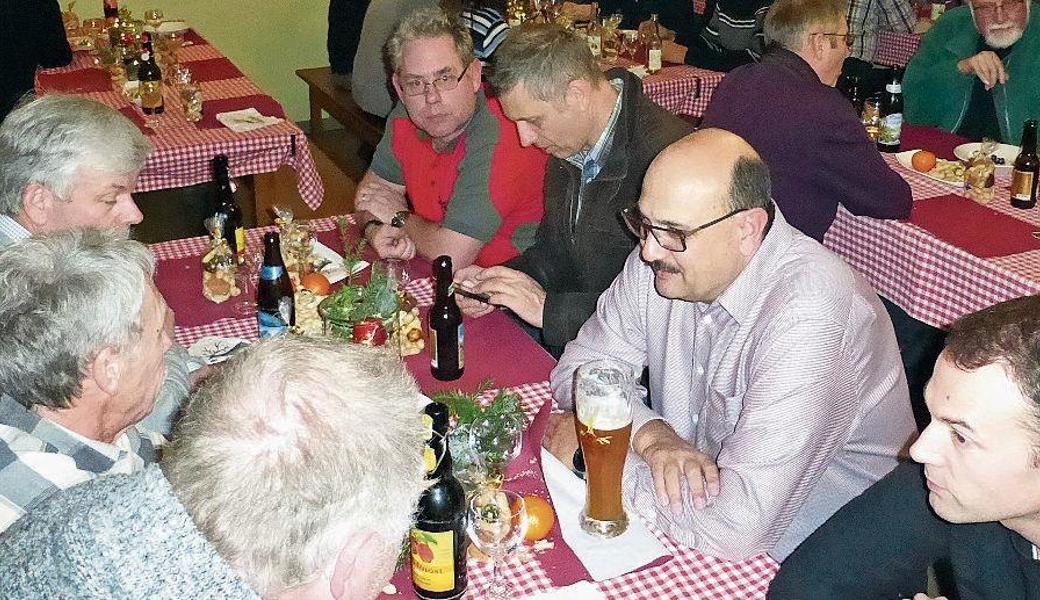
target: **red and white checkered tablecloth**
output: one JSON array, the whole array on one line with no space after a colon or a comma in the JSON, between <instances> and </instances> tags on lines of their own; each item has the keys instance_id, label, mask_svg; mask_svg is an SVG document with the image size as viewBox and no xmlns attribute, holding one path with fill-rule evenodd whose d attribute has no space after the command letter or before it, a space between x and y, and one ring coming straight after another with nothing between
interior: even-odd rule
<instances>
[{"instance_id":1,"label":"red and white checkered tablecloth","mask_svg":"<svg viewBox=\"0 0 1040 600\"><path fill-rule=\"evenodd\" d=\"M665 67L657 73L645 77L642 81L644 94L652 100L674 114L687 115L697 117L702 116L708 105L715 89L723 79L725 73L712 71L687 65L675 65Z\"/></svg>"},{"instance_id":2,"label":"red and white checkered tablecloth","mask_svg":"<svg viewBox=\"0 0 1040 600\"><path fill-rule=\"evenodd\" d=\"M210 161L217 154L228 155L232 177L271 172L287 164L297 172L299 193L308 206L316 209L323 201L324 189L304 133L290 120L246 133L236 133L224 127L210 129L200 128L185 119L183 104L176 91L166 86L163 96L167 110L160 118L156 130L148 136L154 146L140 174L135 192L141 192L200 184L212 180ZM267 96L251 80L243 76L223 80L205 81L200 84L205 101L252 96ZM178 49L178 60L189 68L197 61L224 58L217 48L207 43L200 43ZM39 75L54 75L95 68L90 55L85 52L77 52L70 66L42 71L38 75L36 88L39 95L59 91L42 85ZM118 109L127 109L133 106L123 95L112 90L77 93Z\"/></svg>"},{"instance_id":3,"label":"red and white checkered tablecloth","mask_svg":"<svg viewBox=\"0 0 1040 600\"><path fill-rule=\"evenodd\" d=\"M902 33L886 31L879 34L878 47L874 62L880 65L900 67L905 67L916 52L921 42L921 35L913 33Z\"/></svg>"},{"instance_id":4,"label":"red and white checkered tablecloth","mask_svg":"<svg viewBox=\"0 0 1040 600\"><path fill-rule=\"evenodd\" d=\"M944 327L963 316L1003 301L1022 296L1040 293L1040 250L994 258L981 258L939 239L923 229L907 222L854 216L840 207L838 215L825 237L823 244L840 255L869 281L876 290L915 318L936 327ZM908 181L915 201L959 192L957 187L935 181L901 166L893 155L883 155L893 169ZM1035 211L1021 211L1010 207L1007 178L998 178L997 185L1002 191L989 206L998 211L1040 227L1040 215Z\"/></svg>"}]
</instances>

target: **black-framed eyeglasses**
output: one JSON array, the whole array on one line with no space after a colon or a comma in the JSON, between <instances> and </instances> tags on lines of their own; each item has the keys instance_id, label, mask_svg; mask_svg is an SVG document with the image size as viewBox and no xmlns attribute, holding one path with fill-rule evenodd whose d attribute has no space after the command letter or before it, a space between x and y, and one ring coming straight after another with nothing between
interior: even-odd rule
<instances>
[{"instance_id":1,"label":"black-framed eyeglasses","mask_svg":"<svg viewBox=\"0 0 1040 600\"><path fill-rule=\"evenodd\" d=\"M415 78L405 79L400 82L403 94L407 96L415 96L426 95L431 86L439 92L447 92L456 89L459 83L466 73L471 62L462 71L457 77L454 76L449 73L439 76L430 81L425 80L421 78Z\"/></svg>"},{"instance_id":2,"label":"black-framed eyeglasses","mask_svg":"<svg viewBox=\"0 0 1040 600\"><path fill-rule=\"evenodd\" d=\"M647 235L652 234L658 245L664 249L673 252L684 252L687 248L686 239L697 233L724 221L729 218L750 209L746 208L735 209L722 216L690 230L682 230L674 228L654 225L649 222L636 206L621 210L621 214L628 229L642 241L646 241Z\"/></svg>"},{"instance_id":3,"label":"black-framed eyeglasses","mask_svg":"<svg viewBox=\"0 0 1040 600\"><path fill-rule=\"evenodd\" d=\"M998 0L994 2L977 3L975 2L971 3L971 7L975 13L984 13L995 16L998 6L1005 10L1017 8L1025 4L1025 0Z\"/></svg>"},{"instance_id":4,"label":"black-framed eyeglasses","mask_svg":"<svg viewBox=\"0 0 1040 600\"><path fill-rule=\"evenodd\" d=\"M846 47L852 48L859 37L859 34L853 33L821 32L817 34L827 37L837 38L839 37L844 39Z\"/></svg>"}]
</instances>

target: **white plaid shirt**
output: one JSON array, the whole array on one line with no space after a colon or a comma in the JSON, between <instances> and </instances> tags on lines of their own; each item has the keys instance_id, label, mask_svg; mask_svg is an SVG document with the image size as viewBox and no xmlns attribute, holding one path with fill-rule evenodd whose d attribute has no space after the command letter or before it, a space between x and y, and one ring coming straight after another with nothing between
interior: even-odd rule
<instances>
[{"instance_id":1,"label":"white plaid shirt","mask_svg":"<svg viewBox=\"0 0 1040 600\"><path fill-rule=\"evenodd\" d=\"M141 432L131 426L111 444L88 439L30 411L9 396L0 393L0 533L39 503L54 493L104 474L137 472L158 459L157 449L165 440L161 434Z\"/></svg>"}]
</instances>

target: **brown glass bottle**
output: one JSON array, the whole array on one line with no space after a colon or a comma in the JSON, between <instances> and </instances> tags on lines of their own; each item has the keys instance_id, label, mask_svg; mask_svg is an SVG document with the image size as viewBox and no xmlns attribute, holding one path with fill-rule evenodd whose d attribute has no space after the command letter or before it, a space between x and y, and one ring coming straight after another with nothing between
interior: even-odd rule
<instances>
[{"instance_id":1,"label":"brown glass bottle","mask_svg":"<svg viewBox=\"0 0 1040 600\"><path fill-rule=\"evenodd\" d=\"M242 263L246 252L246 240L241 209L235 197L230 178L228 159L226 155L221 154L214 157L211 161L216 189L216 201L214 213L224 215L225 221L223 236L229 247L236 255L237 262Z\"/></svg>"},{"instance_id":2,"label":"brown glass bottle","mask_svg":"<svg viewBox=\"0 0 1040 600\"><path fill-rule=\"evenodd\" d=\"M295 322L294 299L292 285L282 258L280 248L280 235L276 232L271 232L264 235L264 260L260 272L256 299L259 337L270 337L287 331Z\"/></svg>"},{"instance_id":3,"label":"brown glass bottle","mask_svg":"<svg viewBox=\"0 0 1040 600\"><path fill-rule=\"evenodd\" d=\"M1035 207L1037 202L1038 188L1040 184L1040 161L1037 154L1037 120L1031 119L1024 122L1021 151L1013 165L1011 189L1011 206L1022 209L1030 209Z\"/></svg>"},{"instance_id":4,"label":"brown glass bottle","mask_svg":"<svg viewBox=\"0 0 1040 600\"><path fill-rule=\"evenodd\" d=\"M145 32L142 36L143 51L140 55L140 64L138 68L138 78L142 112L146 114L162 114L164 110L164 102L162 94L162 73L156 62L150 35Z\"/></svg>"},{"instance_id":5,"label":"brown glass bottle","mask_svg":"<svg viewBox=\"0 0 1040 600\"><path fill-rule=\"evenodd\" d=\"M419 499L416 522L410 533L412 579L415 592L420 598L434 600L456 599L464 595L467 585L467 553L469 541L467 534L467 508L464 489L452 472L452 460L447 441L449 411L446 405L434 402L425 406L423 417L430 431L424 453L428 480L433 481Z\"/></svg>"},{"instance_id":6,"label":"brown glass bottle","mask_svg":"<svg viewBox=\"0 0 1040 600\"><path fill-rule=\"evenodd\" d=\"M462 376L464 369L464 337L462 314L455 300L452 288L453 277L452 262L449 256L443 255L434 260L433 267L436 296L435 301L429 312L429 326L431 361L431 372L436 379L447 381L457 379Z\"/></svg>"}]
</instances>

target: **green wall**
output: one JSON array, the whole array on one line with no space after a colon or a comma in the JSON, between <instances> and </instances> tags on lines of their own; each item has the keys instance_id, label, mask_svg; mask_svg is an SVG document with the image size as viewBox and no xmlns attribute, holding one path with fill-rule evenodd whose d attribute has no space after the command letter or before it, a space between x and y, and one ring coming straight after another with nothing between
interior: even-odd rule
<instances>
[{"instance_id":1,"label":"green wall","mask_svg":"<svg viewBox=\"0 0 1040 600\"><path fill-rule=\"evenodd\" d=\"M160 8L167 19L183 19L217 47L263 90L281 102L291 119L298 121L309 119L306 86L294 73L299 68L328 65L326 43L328 0L122 0L119 5L130 8L136 18L142 18L144 9ZM76 10L83 19L101 11L102 0L78 0ZM63 7L67 0L60 0Z\"/></svg>"}]
</instances>

